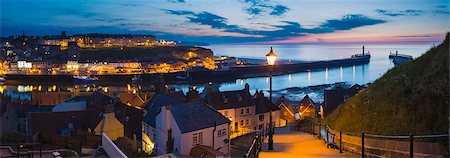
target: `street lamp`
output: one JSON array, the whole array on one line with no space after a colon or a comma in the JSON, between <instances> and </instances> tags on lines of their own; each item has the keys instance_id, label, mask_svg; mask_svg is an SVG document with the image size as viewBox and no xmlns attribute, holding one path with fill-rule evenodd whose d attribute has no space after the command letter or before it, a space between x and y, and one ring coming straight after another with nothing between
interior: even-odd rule
<instances>
[{"instance_id":1,"label":"street lamp","mask_svg":"<svg viewBox=\"0 0 450 158\"><path fill-rule=\"evenodd\" d=\"M270 115L269 124L269 131L268 150L273 150L273 135L272 118L272 69L274 64L275 64L277 57L277 56L273 51L272 46L270 50L270 51L266 56L266 58L269 70L270 84L269 97L270 95L270 105L269 103L270 109L269 107L270 111L269 117Z\"/></svg>"}]
</instances>

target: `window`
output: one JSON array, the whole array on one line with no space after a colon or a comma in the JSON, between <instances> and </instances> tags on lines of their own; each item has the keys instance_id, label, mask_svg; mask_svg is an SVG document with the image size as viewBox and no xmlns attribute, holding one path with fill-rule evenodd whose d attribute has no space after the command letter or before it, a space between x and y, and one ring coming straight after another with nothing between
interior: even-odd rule
<instances>
[{"instance_id":1,"label":"window","mask_svg":"<svg viewBox=\"0 0 450 158\"><path fill-rule=\"evenodd\" d=\"M244 113L244 109L241 109L241 115L245 114Z\"/></svg>"},{"instance_id":2,"label":"window","mask_svg":"<svg viewBox=\"0 0 450 158\"><path fill-rule=\"evenodd\" d=\"M218 136L218 137L226 135L227 131L226 133L226 129L225 129L218 130L218 134L217 132Z\"/></svg>"},{"instance_id":3,"label":"window","mask_svg":"<svg viewBox=\"0 0 450 158\"><path fill-rule=\"evenodd\" d=\"M194 133L193 136L193 145L195 145L203 143L202 140L203 142L202 137L202 132L198 132L200 133Z\"/></svg>"},{"instance_id":4,"label":"window","mask_svg":"<svg viewBox=\"0 0 450 158\"><path fill-rule=\"evenodd\" d=\"M204 142L202 140L202 132L201 132L199 133L198 134L198 142L200 143Z\"/></svg>"},{"instance_id":5,"label":"window","mask_svg":"<svg viewBox=\"0 0 450 158\"><path fill-rule=\"evenodd\" d=\"M198 133L194 133L193 136L193 145L196 145L198 142Z\"/></svg>"},{"instance_id":6,"label":"window","mask_svg":"<svg viewBox=\"0 0 450 158\"><path fill-rule=\"evenodd\" d=\"M259 115L259 121L264 121L264 115L262 114L263 115Z\"/></svg>"},{"instance_id":7,"label":"window","mask_svg":"<svg viewBox=\"0 0 450 158\"><path fill-rule=\"evenodd\" d=\"M250 123L249 119L246 120L246 125L249 125Z\"/></svg>"},{"instance_id":8,"label":"window","mask_svg":"<svg viewBox=\"0 0 450 158\"><path fill-rule=\"evenodd\" d=\"M250 109L248 107L246 110L247 115L248 114L250 113Z\"/></svg>"},{"instance_id":9,"label":"window","mask_svg":"<svg viewBox=\"0 0 450 158\"><path fill-rule=\"evenodd\" d=\"M245 125L244 124L244 120L241 120L240 123L241 126Z\"/></svg>"}]
</instances>

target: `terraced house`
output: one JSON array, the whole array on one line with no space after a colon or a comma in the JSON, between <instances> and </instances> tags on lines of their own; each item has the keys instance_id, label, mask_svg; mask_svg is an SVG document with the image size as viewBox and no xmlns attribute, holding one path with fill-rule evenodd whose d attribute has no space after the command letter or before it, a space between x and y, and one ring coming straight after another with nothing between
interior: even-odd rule
<instances>
[{"instance_id":1,"label":"terraced house","mask_svg":"<svg viewBox=\"0 0 450 158\"><path fill-rule=\"evenodd\" d=\"M206 88L206 92L202 94L203 101L210 105L220 113L231 121L231 137L233 138L240 135L254 131L256 126L254 120L256 112L256 106L249 91L249 86L250 85L246 84L244 89L240 90L220 92L217 88L209 87Z\"/></svg>"}]
</instances>

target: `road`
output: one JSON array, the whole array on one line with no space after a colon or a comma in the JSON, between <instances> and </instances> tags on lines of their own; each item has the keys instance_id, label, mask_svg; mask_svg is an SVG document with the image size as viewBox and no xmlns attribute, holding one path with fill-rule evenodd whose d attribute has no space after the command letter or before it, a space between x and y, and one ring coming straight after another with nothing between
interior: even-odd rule
<instances>
[{"instance_id":1,"label":"road","mask_svg":"<svg viewBox=\"0 0 450 158\"><path fill-rule=\"evenodd\" d=\"M310 134L296 131L290 131L288 127L278 128L275 130L274 141L274 151L268 151L268 146L267 142L268 138L264 142L262 150L260 153L260 158L272 158L274 157L279 158L302 157L302 158L309 157L315 157L313 158L322 157L356 157L345 153L340 154L339 150L327 148L325 142L314 137Z\"/></svg>"}]
</instances>

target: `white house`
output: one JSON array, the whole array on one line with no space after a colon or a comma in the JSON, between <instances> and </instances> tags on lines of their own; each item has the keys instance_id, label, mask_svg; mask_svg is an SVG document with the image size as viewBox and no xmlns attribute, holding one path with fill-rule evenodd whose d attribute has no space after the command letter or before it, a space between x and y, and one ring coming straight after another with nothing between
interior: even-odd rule
<instances>
[{"instance_id":1,"label":"white house","mask_svg":"<svg viewBox=\"0 0 450 158\"><path fill-rule=\"evenodd\" d=\"M142 125L142 149L148 153L155 152L159 155L167 153L168 128L172 130L172 135L174 139L173 153L184 156L189 156L191 149L197 145L201 145L210 147L225 155L229 153L229 141L230 137L229 120L223 116L210 106L203 102L197 100L189 103L183 102L181 99L169 94L156 94L144 107L146 111Z\"/></svg>"},{"instance_id":2,"label":"white house","mask_svg":"<svg viewBox=\"0 0 450 158\"><path fill-rule=\"evenodd\" d=\"M229 154L230 142L229 143L230 133L229 120L214 109L208 105L202 102L191 102L193 103L188 103L166 106L161 107L161 111L156 118L156 143L155 148L159 154L163 154L167 153L168 132L170 128L171 130L173 142L173 153L183 156L189 156L192 148L198 145L202 145L209 146L225 155Z\"/></svg>"}]
</instances>

